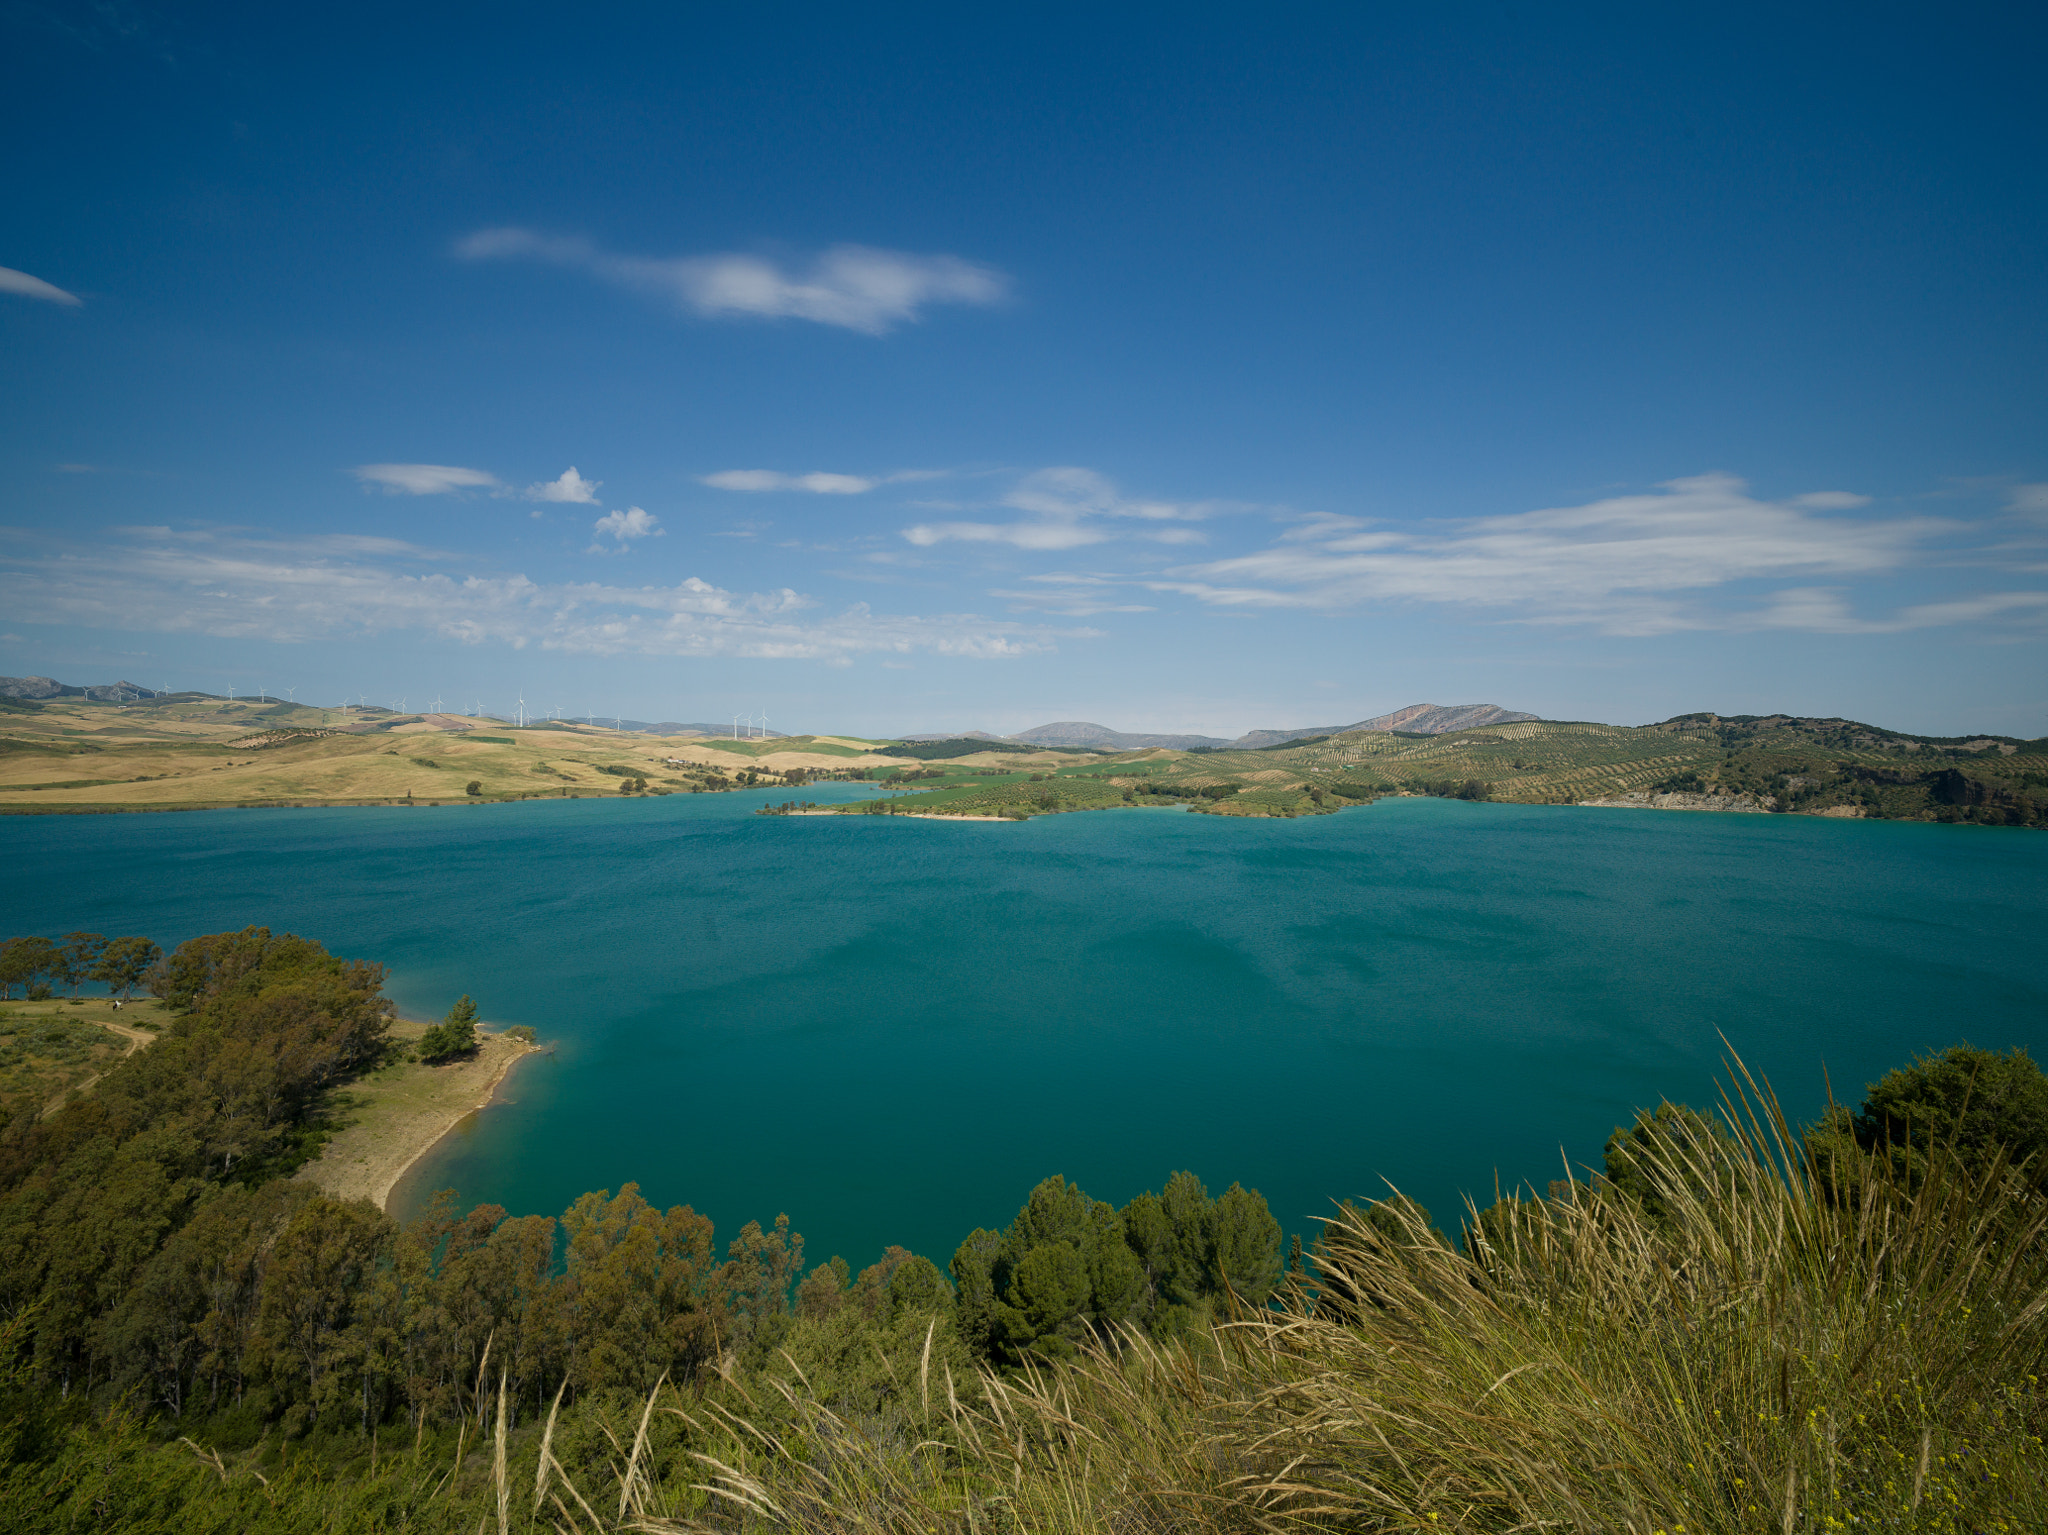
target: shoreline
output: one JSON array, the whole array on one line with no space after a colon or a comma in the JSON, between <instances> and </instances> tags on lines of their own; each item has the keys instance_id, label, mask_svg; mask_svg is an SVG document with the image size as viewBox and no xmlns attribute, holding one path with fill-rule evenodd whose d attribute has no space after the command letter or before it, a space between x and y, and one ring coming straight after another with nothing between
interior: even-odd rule
<instances>
[{"instance_id":1,"label":"shoreline","mask_svg":"<svg viewBox=\"0 0 2048 1535\"><path fill-rule=\"evenodd\" d=\"M897 818L906 818L951 821L976 821L999 822L1020 819L1015 817L987 814L952 815L933 812L889 812L888 814ZM850 815L855 813L829 809L816 809L787 812L790 817L832 816ZM876 814L872 812L859 812L866 814Z\"/></svg>"},{"instance_id":2,"label":"shoreline","mask_svg":"<svg viewBox=\"0 0 2048 1535\"><path fill-rule=\"evenodd\" d=\"M423 1158L474 1114L492 1105L519 1061L543 1051L540 1045L513 1038L502 1030L481 1033L475 1057L440 1067L403 1061L357 1082L349 1122L327 1142L320 1156L306 1163L295 1175L339 1199L367 1199L385 1211L395 1189ZM425 1023L403 1018L395 1020L404 1034L425 1030Z\"/></svg>"}]
</instances>

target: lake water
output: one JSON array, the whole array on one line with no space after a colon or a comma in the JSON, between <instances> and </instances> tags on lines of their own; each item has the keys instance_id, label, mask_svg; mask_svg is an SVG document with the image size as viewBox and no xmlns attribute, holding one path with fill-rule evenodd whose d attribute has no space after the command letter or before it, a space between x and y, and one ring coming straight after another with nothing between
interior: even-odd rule
<instances>
[{"instance_id":1,"label":"lake water","mask_svg":"<svg viewBox=\"0 0 2048 1535\"><path fill-rule=\"evenodd\" d=\"M813 1264L838 1251L859 1267L895 1241L944 1263L967 1230L1006 1223L1033 1183L1057 1171L1117 1204L1185 1166L1218 1191L1236 1179L1265 1193L1288 1230L1308 1233L1333 1198L1403 1187L1448 1223L1459 1199L1596 1160L1609 1128L1661 1096L1710 1103L1725 1036L1801 1116L1822 1106L1825 1068L1841 1097L1918 1052L1957 1042L2048 1047L2048 835L1981 828L1398 800L1301 820L1237 820L1160 810L1069 814L1016 823L754 816L763 792L462 807L0 818L0 930L144 932L169 945L199 933L263 923L391 967L390 993L408 1015L437 1015L467 991L493 1022L531 1024L558 1053L521 1064L505 1102L467 1121L399 1191L402 1208L441 1186L521 1212L556 1213L583 1191L637 1180L656 1203L694 1203L730 1238L744 1220L788 1211Z\"/></svg>"}]
</instances>

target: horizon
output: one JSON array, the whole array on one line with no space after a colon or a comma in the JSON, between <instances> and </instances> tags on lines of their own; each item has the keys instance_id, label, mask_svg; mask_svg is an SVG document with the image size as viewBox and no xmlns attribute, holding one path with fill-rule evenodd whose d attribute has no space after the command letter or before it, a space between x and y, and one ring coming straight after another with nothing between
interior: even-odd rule
<instances>
[{"instance_id":1,"label":"horizon","mask_svg":"<svg viewBox=\"0 0 2048 1535\"><path fill-rule=\"evenodd\" d=\"M569 36L540 16L437 13L330 28L307 16L7 13L6 108L26 155L0 222L0 444L9 486L0 536L0 673L470 703L663 722L766 713L823 734L1014 732L1055 720L1214 738L1387 713L1418 699L1481 699L1551 719L1651 722L1693 712L1852 718L1910 734L2040 736L2048 719L2048 417L2045 126L2027 72L2048 22L2022 10L1960 16L1367 13L1038 9L1018 19L920 7L873 17L796 4L768 13L623 15Z\"/></svg>"},{"instance_id":2,"label":"horizon","mask_svg":"<svg viewBox=\"0 0 2048 1535\"><path fill-rule=\"evenodd\" d=\"M650 732L665 724L685 729L719 728L717 721L653 720L633 716L528 713L528 724L520 726L517 715L450 707L402 708L403 698L387 703L346 699L330 704L284 698L265 692L231 695L190 688L153 689L124 678L96 684L66 683L61 679L38 675L29 678L0 676L0 684L37 679L81 691L127 686L161 697L188 698L201 702L282 704L344 714L354 709L401 718L434 716L479 719L513 728L532 728L534 724L581 723L596 729L613 729L626 734ZM951 729L850 732L822 730L784 731L745 715L735 717L741 739L758 723L766 737L798 739L832 736L881 741L964 739L982 736L1007 742L1062 725L1107 730L1119 735L1147 737L1198 737L1202 732L1162 730L1128 731L1099 721L1070 718L1044 721L1005 734L968 726ZM1944 736L1906 730L1874 720L1852 720L1840 715L1795 715L1781 709L1742 714L1715 710L1683 710L1654 720L1554 719L1530 714L1527 722L1556 724L1589 723L1621 728L1640 728L1684 718L1706 716L1735 723L1772 718L1833 721L1869 726L1895 734L1950 740L1985 738L2024 741L2043 739L1985 730L1957 732ZM1492 702L1456 705L1420 702L1363 716L1356 722L1323 725L1275 724L1248 726L1228 737L1208 737L1219 745L1261 733L1306 733L1311 730L1345 731L1376 727L1400 734L1400 725L1376 726L1372 723L1412 709L1505 708ZM1131 748L1108 746L1101 749L1112 752ZM1485 724L1455 729L1487 729ZM605 718L620 722L607 728ZM102 703L120 703L116 700L93 700Z\"/></svg>"}]
</instances>

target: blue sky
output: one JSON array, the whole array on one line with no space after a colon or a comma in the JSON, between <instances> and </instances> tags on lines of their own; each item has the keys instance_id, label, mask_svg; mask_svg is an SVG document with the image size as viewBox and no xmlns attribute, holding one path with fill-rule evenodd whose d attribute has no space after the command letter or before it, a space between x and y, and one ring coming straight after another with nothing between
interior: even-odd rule
<instances>
[{"instance_id":1,"label":"blue sky","mask_svg":"<svg viewBox=\"0 0 2048 1535\"><path fill-rule=\"evenodd\" d=\"M0 11L0 108L15 146L0 228L0 672L341 697L698 719L765 711L778 728L875 733L1094 719L1120 728L1212 731L1345 722L1414 702L1495 702L1556 717L1639 722L1693 709L1835 713L1926 732L2048 730L2048 300L2039 8L1362 6L354 7L351 11L13 3Z\"/></svg>"}]
</instances>

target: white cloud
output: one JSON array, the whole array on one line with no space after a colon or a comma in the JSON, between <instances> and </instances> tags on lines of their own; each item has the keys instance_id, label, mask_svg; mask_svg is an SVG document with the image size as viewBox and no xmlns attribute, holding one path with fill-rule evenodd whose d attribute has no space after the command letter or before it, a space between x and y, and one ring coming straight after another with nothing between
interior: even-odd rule
<instances>
[{"instance_id":1,"label":"white cloud","mask_svg":"<svg viewBox=\"0 0 2048 1535\"><path fill-rule=\"evenodd\" d=\"M1007 544L1021 549L1056 550L1080 547L1104 541L1109 535L1103 531L1070 523L1006 523L953 522L919 525L903 530L903 538L923 548L947 541Z\"/></svg>"},{"instance_id":2,"label":"white cloud","mask_svg":"<svg viewBox=\"0 0 2048 1535\"><path fill-rule=\"evenodd\" d=\"M1871 503L1870 497L1854 493L1837 491L1822 491L1795 496L1789 500L1788 505L1814 510L1851 510L1861 508Z\"/></svg>"},{"instance_id":3,"label":"white cloud","mask_svg":"<svg viewBox=\"0 0 2048 1535\"><path fill-rule=\"evenodd\" d=\"M1050 650L1054 636L1036 625L969 614L910 617L876 614L862 603L828 615L793 589L751 594L732 593L695 578L668 587L586 582L538 583L523 575L461 576L421 566L450 560L391 540L267 538L205 530L132 529L92 544L68 544L18 529L0 529L0 606L18 621L291 643L409 632L459 640L595 655L627 654L807 659L841 663L866 655L930 654L995 659Z\"/></svg>"},{"instance_id":4,"label":"white cloud","mask_svg":"<svg viewBox=\"0 0 2048 1535\"><path fill-rule=\"evenodd\" d=\"M456 255L469 260L528 259L585 270L607 282L660 297L687 311L708 317L798 318L875 335L920 319L923 308L944 303L987 305L1003 300L1010 284L1004 273L948 255L922 255L847 244L830 248L797 272L762 257L732 252L674 259L614 256L581 239L545 236L523 228L479 230L456 245Z\"/></svg>"},{"instance_id":5,"label":"white cloud","mask_svg":"<svg viewBox=\"0 0 2048 1535\"><path fill-rule=\"evenodd\" d=\"M584 479L572 465L557 480L529 485L523 493L527 499L546 502L594 505L599 504L595 492L604 482Z\"/></svg>"},{"instance_id":6,"label":"white cloud","mask_svg":"<svg viewBox=\"0 0 2048 1535\"><path fill-rule=\"evenodd\" d=\"M819 472L792 475L770 470L728 470L700 477L700 483L724 490L746 492L800 491L818 494L861 494L872 490L885 480L843 474Z\"/></svg>"},{"instance_id":7,"label":"white cloud","mask_svg":"<svg viewBox=\"0 0 2048 1535\"><path fill-rule=\"evenodd\" d=\"M633 507L624 511L615 510L596 520L593 525L596 538L613 537L621 551L630 541L650 536L662 536L658 518L638 507ZM594 542L590 549L597 553L601 547Z\"/></svg>"},{"instance_id":8,"label":"white cloud","mask_svg":"<svg viewBox=\"0 0 2048 1535\"><path fill-rule=\"evenodd\" d=\"M2029 483L2013 486L2009 493L2006 510L2030 516L2048 514L2048 483Z\"/></svg>"},{"instance_id":9,"label":"white cloud","mask_svg":"<svg viewBox=\"0 0 2048 1535\"><path fill-rule=\"evenodd\" d=\"M469 489L491 489L499 487L499 480L484 470L445 465L410 463L361 464L350 471L362 483L379 487L387 494L429 495L454 493Z\"/></svg>"},{"instance_id":10,"label":"white cloud","mask_svg":"<svg viewBox=\"0 0 2048 1535\"><path fill-rule=\"evenodd\" d=\"M1169 580L1145 583L1153 590L1181 592L1220 607L1342 608L1420 602L1497 608L1526 621L1589 624L1619 635L1729 626L1733 620L1703 608L1694 597L1735 582L1882 574L1906 565L1925 543L1955 526L1926 518L1833 518L1804 503L1759 501L1734 476L1708 475L1667 482L1654 493L1608 498L1585 505L1476 519L1439 534L1326 518L1292 530L1277 546L1251 554L1178 569ZM1783 626L1829 628L1836 620L1811 607L1802 621L1798 598L1784 610Z\"/></svg>"},{"instance_id":11,"label":"white cloud","mask_svg":"<svg viewBox=\"0 0 2048 1535\"><path fill-rule=\"evenodd\" d=\"M9 293L69 307L82 307L83 301L75 295L28 273L0 266L0 293Z\"/></svg>"},{"instance_id":12,"label":"white cloud","mask_svg":"<svg viewBox=\"0 0 2048 1535\"><path fill-rule=\"evenodd\" d=\"M997 543L1025 549L1052 550L1080 547L1119 537L1134 537L1163 544L1202 543L1206 535L1186 526L1121 534L1103 525L1105 521L1136 520L1143 522L1190 521L1244 508L1234 503L1212 502L1190 503L1126 499L1110 479L1088 468L1063 466L1029 472L1001 498L1001 505L1032 514L1033 521L998 523L971 521L921 524L902 530L903 538L923 548L944 542Z\"/></svg>"}]
</instances>

